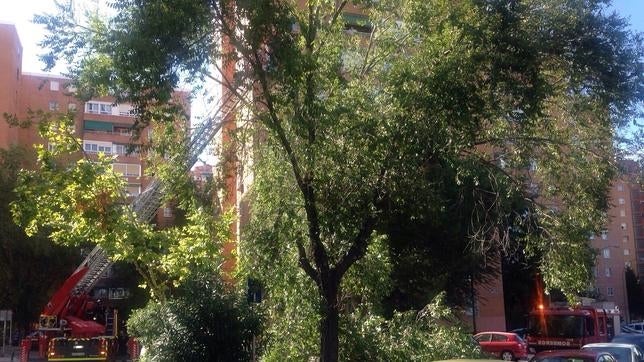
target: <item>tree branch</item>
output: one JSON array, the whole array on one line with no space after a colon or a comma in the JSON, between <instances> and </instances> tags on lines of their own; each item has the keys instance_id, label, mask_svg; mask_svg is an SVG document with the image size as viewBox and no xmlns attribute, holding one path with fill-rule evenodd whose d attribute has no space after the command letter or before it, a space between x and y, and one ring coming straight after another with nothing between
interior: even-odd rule
<instances>
[{"instance_id":1,"label":"tree branch","mask_svg":"<svg viewBox=\"0 0 644 362\"><path fill-rule=\"evenodd\" d=\"M311 279L317 284L319 288L321 285L320 275L316 271L311 264L306 254L305 249L301 240L297 240L296 242L298 253L298 261L300 266Z\"/></svg>"}]
</instances>

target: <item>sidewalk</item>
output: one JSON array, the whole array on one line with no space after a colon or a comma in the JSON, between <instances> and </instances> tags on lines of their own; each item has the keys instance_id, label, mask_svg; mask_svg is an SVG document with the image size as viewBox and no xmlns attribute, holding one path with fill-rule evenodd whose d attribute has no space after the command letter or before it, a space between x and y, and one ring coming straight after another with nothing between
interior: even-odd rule
<instances>
[{"instance_id":1,"label":"sidewalk","mask_svg":"<svg viewBox=\"0 0 644 362\"><path fill-rule=\"evenodd\" d=\"M4 355L2 353L2 348L0 345L0 362L8 362L12 361L12 353L13 355L13 360L14 362L18 362L19 360L19 349L18 347L10 346L5 346Z\"/></svg>"},{"instance_id":2,"label":"sidewalk","mask_svg":"<svg viewBox=\"0 0 644 362\"><path fill-rule=\"evenodd\" d=\"M2 350L0 345L0 362L19 362L20 358L20 351L19 347L11 346L5 346L4 356L2 354ZM33 350L30 354L29 362L43 362L47 360L37 357L37 352ZM12 358L13 355L13 360Z\"/></svg>"}]
</instances>

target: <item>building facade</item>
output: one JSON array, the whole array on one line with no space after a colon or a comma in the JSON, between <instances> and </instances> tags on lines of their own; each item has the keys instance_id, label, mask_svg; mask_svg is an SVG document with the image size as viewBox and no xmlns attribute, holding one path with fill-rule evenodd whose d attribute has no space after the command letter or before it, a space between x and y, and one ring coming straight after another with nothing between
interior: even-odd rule
<instances>
[{"instance_id":1,"label":"building facade","mask_svg":"<svg viewBox=\"0 0 644 362\"><path fill-rule=\"evenodd\" d=\"M600 301L612 302L619 307L625 320L629 322L630 316L625 274L628 267L640 278L644 271L644 240L637 241L637 236L642 234L641 187L630 179L628 174L613 181L609 194L610 208L607 215L610 220L600 234L590 236L591 245L597 250L596 262L593 271L594 282L592 287L595 295Z\"/></svg>"},{"instance_id":2,"label":"building facade","mask_svg":"<svg viewBox=\"0 0 644 362\"><path fill-rule=\"evenodd\" d=\"M29 148L37 144L45 144L45 140L39 137L37 124L41 116L34 117L34 112L44 112L49 118L68 113L73 114L76 134L83 141L83 150L89 157L100 152L114 156L113 170L123 175L126 182L126 191L129 196L136 196L144 190L149 181L145 176L145 162L138 150L141 143L147 141L148 131L141 132L141 139L132 140L132 128L136 119L131 105L114 103L112 98L97 98L84 102L76 98L67 78L58 75L27 73L22 73L22 46L14 25L0 23L0 49L7 50L0 53L0 81L5 86L0 88L0 148L6 149L13 146ZM156 223L160 226L170 225L173 220L173 211L168 207L163 207L157 215ZM188 92L176 91L174 95L175 100L182 103L189 113ZM14 124L7 122L4 115L8 115Z\"/></svg>"}]
</instances>

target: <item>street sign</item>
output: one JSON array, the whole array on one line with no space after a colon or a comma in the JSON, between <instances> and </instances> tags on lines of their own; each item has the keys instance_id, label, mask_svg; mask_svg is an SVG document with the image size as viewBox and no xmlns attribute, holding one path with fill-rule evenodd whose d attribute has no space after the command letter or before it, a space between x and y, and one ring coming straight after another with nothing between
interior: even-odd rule
<instances>
[{"instance_id":1,"label":"street sign","mask_svg":"<svg viewBox=\"0 0 644 362\"><path fill-rule=\"evenodd\" d=\"M12 310L0 310L0 322L5 321L12 321Z\"/></svg>"}]
</instances>

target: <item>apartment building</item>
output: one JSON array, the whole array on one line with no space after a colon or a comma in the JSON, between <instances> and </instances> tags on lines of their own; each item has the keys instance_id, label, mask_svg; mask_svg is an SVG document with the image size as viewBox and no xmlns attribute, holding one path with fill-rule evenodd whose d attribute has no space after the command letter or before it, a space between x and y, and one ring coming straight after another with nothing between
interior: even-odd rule
<instances>
[{"instance_id":1,"label":"apartment building","mask_svg":"<svg viewBox=\"0 0 644 362\"><path fill-rule=\"evenodd\" d=\"M626 268L631 268L639 278L644 274L644 241L642 229L642 189L637 183L633 182L628 174L617 179L612 183L609 195L611 206L608 212L609 222L599 235L590 236L591 244L598 252L595 265L593 269L594 282L592 287L600 300L612 302L619 307L625 320L629 321L629 309L625 275Z\"/></svg>"},{"instance_id":2,"label":"apartment building","mask_svg":"<svg viewBox=\"0 0 644 362\"><path fill-rule=\"evenodd\" d=\"M84 152L90 155L101 152L114 155L113 169L122 174L127 183L126 190L130 196L136 196L146 187L149 182L145 176L145 163L137 149L137 145L147 140L148 132L141 132L142 138L133 142L131 129L135 121L135 115L130 104L115 104L111 98L99 98L84 102L77 99L69 85L69 80L59 75L27 73L22 73L22 46L14 25L0 23L0 49L7 50L0 53L0 81L4 86L0 88L0 115L6 114L14 116L19 120L27 120L31 111L41 111L55 113L74 112L75 130L78 137L82 139ZM45 140L39 138L36 125L32 124L28 127L17 127L8 123L3 118L0 122L0 147L5 149L12 146L30 147L35 144L44 144ZM157 225L162 226L170 224L173 219L173 212L166 206L157 215ZM176 101L184 104L189 112L188 93L183 91L176 91L174 95Z\"/></svg>"},{"instance_id":3,"label":"apartment building","mask_svg":"<svg viewBox=\"0 0 644 362\"><path fill-rule=\"evenodd\" d=\"M633 224L634 243L637 255L637 267L636 272L641 279L644 275L644 189L641 185L635 184L631 184L631 205Z\"/></svg>"}]
</instances>

